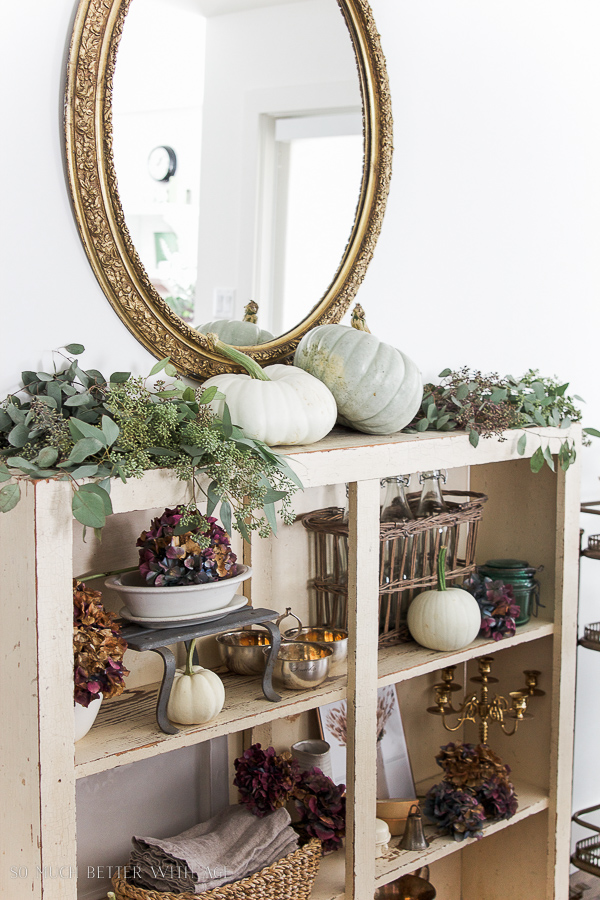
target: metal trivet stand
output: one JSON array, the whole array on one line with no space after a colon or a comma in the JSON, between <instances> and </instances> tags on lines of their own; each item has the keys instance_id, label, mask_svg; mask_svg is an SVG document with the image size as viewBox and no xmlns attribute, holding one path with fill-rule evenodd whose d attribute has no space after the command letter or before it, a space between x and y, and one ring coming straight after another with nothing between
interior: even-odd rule
<instances>
[{"instance_id":1,"label":"metal trivet stand","mask_svg":"<svg viewBox=\"0 0 600 900\"><path fill-rule=\"evenodd\" d=\"M275 703L282 698L274 689L272 682L273 669L281 642L281 635L278 627L274 621L280 614L275 610L246 607L215 621L164 628L154 629L143 628L137 625L127 625L121 629L122 637L127 641L128 649L139 652L152 651L160 655L164 665L164 672L157 699L156 718L159 729L168 734L177 734L180 730L171 723L167 716L167 706L176 670L176 658L168 646L183 641L188 649L191 641L197 638L211 635L250 625L260 625L270 633L272 650L269 655L262 680L262 687L265 698ZM194 663L199 664L196 650L194 652Z\"/></svg>"},{"instance_id":2,"label":"metal trivet stand","mask_svg":"<svg viewBox=\"0 0 600 900\"><path fill-rule=\"evenodd\" d=\"M487 496L474 491L443 491L448 511L430 517L380 524L379 646L388 646L411 640L406 624L406 611L413 597L437 584L437 561L443 538L451 543L446 564L446 582L460 585L475 568L475 553L478 530ZM298 517L306 529L313 534L315 575L312 583L316 596L315 625L347 629L347 593L348 525L342 508L329 507L304 514ZM416 516L420 494L412 493L406 496L411 509ZM396 575L392 582L386 576L386 566ZM457 498L468 498L460 503Z\"/></svg>"}]
</instances>

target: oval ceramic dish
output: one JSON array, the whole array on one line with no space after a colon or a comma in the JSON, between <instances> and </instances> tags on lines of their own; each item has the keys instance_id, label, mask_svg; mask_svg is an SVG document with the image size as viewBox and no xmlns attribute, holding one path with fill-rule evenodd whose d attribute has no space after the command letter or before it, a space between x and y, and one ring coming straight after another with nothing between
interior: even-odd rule
<instances>
[{"instance_id":1,"label":"oval ceramic dish","mask_svg":"<svg viewBox=\"0 0 600 900\"><path fill-rule=\"evenodd\" d=\"M231 602L240 584L251 576L251 568L238 564L238 574L229 578L197 585L159 587L146 585L137 571L111 576L105 580L105 586L118 593L132 615L141 618L161 618L190 615L223 609Z\"/></svg>"}]
</instances>

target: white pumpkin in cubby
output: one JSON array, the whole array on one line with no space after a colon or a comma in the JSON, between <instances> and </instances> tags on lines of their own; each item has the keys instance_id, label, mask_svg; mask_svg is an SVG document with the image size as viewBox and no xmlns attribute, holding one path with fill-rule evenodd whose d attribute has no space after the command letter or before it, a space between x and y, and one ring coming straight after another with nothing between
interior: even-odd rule
<instances>
[{"instance_id":1,"label":"white pumpkin in cubby","mask_svg":"<svg viewBox=\"0 0 600 900\"><path fill-rule=\"evenodd\" d=\"M479 605L471 593L458 587L447 588L445 581L445 569L446 547L441 547L438 560L438 588L422 592L414 598L409 607L407 617L407 625L414 640L421 645L430 649L445 651L454 651L467 647L477 636L481 627L481 613Z\"/></svg>"}]
</instances>

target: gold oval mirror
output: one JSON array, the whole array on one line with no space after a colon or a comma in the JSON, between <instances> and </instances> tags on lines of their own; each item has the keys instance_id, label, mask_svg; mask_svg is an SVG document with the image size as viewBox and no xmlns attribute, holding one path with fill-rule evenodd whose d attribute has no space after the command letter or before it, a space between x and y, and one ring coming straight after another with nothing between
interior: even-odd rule
<instances>
[{"instance_id":1,"label":"gold oval mirror","mask_svg":"<svg viewBox=\"0 0 600 900\"><path fill-rule=\"evenodd\" d=\"M134 0L79 0L69 57L65 125L68 175L78 227L90 262L105 294L124 323L153 355L170 358L183 374L201 380L234 367L211 350L197 327L217 318L237 318L251 296L260 301L259 325L276 336L244 350L264 365L288 359L306 330L316 325L340 320L355 296L371 258L381 227L391 176L392 122L388 80L379 39L368 0ZM343 169L336 140L344 136L355 170L336 187L344 202L322 199L335 171ZM187 121L166 131L165 122L173 120L173 109L150 122L145 115L148 108L164 109L168 97L172 106L196 108ZM176 59L193 59L196 70L181 71L179 83L173 80ZM317 257L333 231L337 241L318 267ZM288 224L294 195L304 217ZM228 92L231 67L236 70L238 97ZM304 164L311 157L314 136L320 137L318 161ZM207 64L198 63L195 42L204 44ZM333 223L332 210L344 206L346 219ZM263 66L254 82L249 70L254 58ZM274 19L284 23L290 33L272 31ZM348 44L333 51L331 33ZM196 73L197 100L187 88ZM166 54L179 34L171 63ZM344 57L355 85L338 61ZM237 293L237 309L227 308ZM145 195L135 191L143 179ZM295 289L284 291L285 278Z\"/></svg>"}]
</instances>

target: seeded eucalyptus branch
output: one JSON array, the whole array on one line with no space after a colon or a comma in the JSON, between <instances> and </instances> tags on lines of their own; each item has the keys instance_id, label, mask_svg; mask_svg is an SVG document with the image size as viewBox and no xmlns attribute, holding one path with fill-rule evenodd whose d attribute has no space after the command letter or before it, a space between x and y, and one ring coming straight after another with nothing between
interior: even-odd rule
<instances>
[{"instance_id":1,"label":"seeded eucalyptus branch","mask_svg":"<svg viewBox=\"0 0 600 900\"><path fill-rule=\"evenodd\" d=\"M57 477L71 482L73 516L85 527L92 527L99 533L112 509L110 497L111 477L141 477L146 469L172 468L180 478L192 482L192 500L180 525L181 534L196 525L208 525L206 519L218 508L221 521L228 532L235 527L247 541L252 530L264 536L277 531L275 504L281 500L280 516L287 522L293 521L290 498L302 484L283 456L262 442L248 437L233 423L226 403L219 419L208 406L218 395L216 388L194 390L176 379L176 370L166 359L157 363L146 378L132 377L130 372L115 372L108 379L95 369L82 370L77 357L85 351L81 344L68 344L54 373L26 371L22 373L23 388L0 403L0 482L12 481L0 490L0 513L9 511L20 501L20 481L24 478L36 479ZM168 380L149 381L163 371ZM208 475L209 485L205 491L201 475ZM200 509L206 500L206 512Z\"/></svg>"},{"instance_id":2,"label":"seeded eucalyptus branch","mask_svg":"<svg viewBox=\"0 0 600 900\"><path fill-rule=\"evenodd\" d=\"M568 428L572 423L581 421L582 416L574 401L583 401L577 394L570 398L566 393L569 383L561 383L555 378L542 378L537 370L529 370L519 379L509 375L502 377L495 373L485 374L464 367L455 371L446 368L439 376L442 381L438 384L426 384L420 411L406 430L411 432L464 430L468 432L470 443L476 448L480 438L498 437L504 441L503 433L506 429L541 427ZM534 437L541 442L531 457L531 470L537 473L545 463L554 471L554 461L548 445L541 434ZM566 439L561 443L558 458L561 467L565 472L576 459L575 444ZM528 436L525 430L516 445L519 455L525 454ZM583 434L600 437L600 432L592 428L585 428Z\"/></svg>"}]
</instances>

